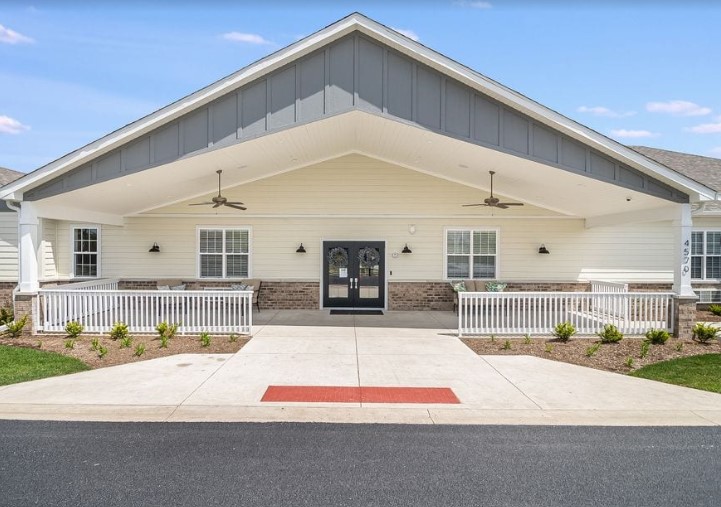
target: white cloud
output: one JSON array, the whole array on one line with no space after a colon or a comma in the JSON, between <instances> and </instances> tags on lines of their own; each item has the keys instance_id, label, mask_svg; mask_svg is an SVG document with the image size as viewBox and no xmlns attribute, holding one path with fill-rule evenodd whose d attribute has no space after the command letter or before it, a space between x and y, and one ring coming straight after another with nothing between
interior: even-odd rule
<instances>
[{"instance_id":1,"label":"white cloud","mask_svg":"<svg viewBox=\"0 0 721 507\"><path fill-rule=\"evenodd\" d=\"M261 36L257 34L246 33L236 32L230 32L222 35L222 38L229 41L247 43L257 45L267 45L272 43Z\"/></svg>"},{"instance_id":2,"label":"white cloud","mask_svg":"<svg viewBox=\"0 0 721 507\"><path fill-rule=\"evenodd\" d=\"M23 35L9 28L7 28L0 24L0 42L10 44L12 45L24 43L31 43L36 42L31 38Z\"/></svg>"},{"instance_id":3,"label":"white cloud","mask_svg":"<svg viewBox=\"0 0 721 507\"><path fill-rule=\"evenodd\" d=\"M0 133L9 134L18 134L22 132L26 131L30 129L30 127L23 124L17 120L10 117L4 115L0 115Z\"/></svg>"},{"instance_id":4,"label":"white cloud","mask_svg":"<svg viewBox=\"0 0 721 507\"><path fill-rule=\"evenodd\" d=\"M636 130L618 129L616 130L611 130L611 135L616 137L625 138L646 138L657 137L661 134L651 132L646 130Z\"/></svg>"},{"instance_id":5,"label":"white cloud","mask_svg":"<svg viewBox=\"0 0 721 507\"><path fill-rule=\"evenodd\" d=\"M409 38L414 41L419 41L420 37L413 31L408 29L403 29L392 27L391 26L392 29L401 34Z\"/></svg>"},{"instance_id":6,"label":"white cloud","mask_svg":"<svg viewBox=\"0 0 721 507\"><path fill-rule=\"evenodd\" d=\"M719 121L715 123L710 123L702 124L692 127L684 129L689 132L700 134L721 133L721 118L717 118Z\"/></svg>"},{"instance_id":7,"label":"white cloud","mask_svg":"<svg viewBox=\"0 0 721 507\"><path fill-rule=\"evenodd\" d=\"M665 113L677 116L703 116L709 114L712 110L707 107L703 107L690 101L678 100L673 100L665 102L650 102L646 104L646 110L650 112Z\"/></svg>"},{"instance_id":8,"label":"white cloud","mask_svg":"<svg viewBox=\"0 0 721 507\"><path fill-rule=\"evenodd\" d=\"M618 112L602 106L581 106L577 108L578 112L591 114L595 116L600 116L616 118L626 117L635 115L637 113L633 111Z\"/></svg>"},{"instance_id":9,"label":"white cloud","mask_svg":"<svg viewBox=\"0 0 721 507\"><path fill-rule=\"evenodd\" d=\"M487 1L471 0L459 0L454 2L454 4L463 7L467 7L479 9L488 9L492 8L492 3Z\"/></svg>"}]
</instances>

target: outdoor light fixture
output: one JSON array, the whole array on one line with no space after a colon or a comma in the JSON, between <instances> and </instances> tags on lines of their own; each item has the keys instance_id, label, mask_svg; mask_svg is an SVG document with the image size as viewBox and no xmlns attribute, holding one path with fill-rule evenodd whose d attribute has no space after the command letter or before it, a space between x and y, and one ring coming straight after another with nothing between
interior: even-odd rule
<instances>
[{"instance_id":1,"label":"outdoor light fixture","mask_svg":"<svg viewBox=\"0 0 721 507\"><path fill-rule=\"evenodd\" d=\"M545 246L545 244L541 244L541 245L538 250L538 253L541 254L550 254L550 252Z\"/></svg>"},{"instance_id":2,"label":"outdoor light fixture","mask_svg":"<svg viewBox=\"0 0 721 507\"><path fill-rule=\"evenodd\" d=\"M152 246L149 250L149 252L154 253L158 253L160 252L160 248L156 241L154 242Z\"/></svg>"},{"instance_id":3,"label":"outdoor light fixture","mask_svg":"<svg viewBox=\"0 0 721 507\"><path fill-rule=\"evenodd\" d=\"M403 249L401 253L406 254L411 254L412 252L412 251L408 246L407 244L406 244Z\"/></svg>"},{"instance_id":4,"label":"outdoor light fixture","mask_svg":"<svg viewBox=\"0 0 721 507\"><path fill-rule=\"evenodd\" d=\"M299 247L297 248L296 253L306 253L306 249L304 247L302 243L301 243Z\"/></svg>"}]
</instances>

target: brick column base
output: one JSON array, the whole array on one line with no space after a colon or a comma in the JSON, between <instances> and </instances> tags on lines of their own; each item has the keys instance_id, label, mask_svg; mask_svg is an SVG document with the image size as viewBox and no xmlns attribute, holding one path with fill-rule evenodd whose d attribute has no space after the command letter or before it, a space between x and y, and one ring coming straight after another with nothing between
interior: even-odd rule
<instances>
[{"instance_id":1,"label":"brick column base","mask_svg":"<svg viewBox=\"0 0 721 507\"><path fill-rule=\"evenodd\" d=\"M27 315L28 319L22 333L23 336L31 336L35 334L34 315L35 302L36 302L38 296L35 294L16 294L14 301L14 317L16 321L23 317L25 315Z\"/></svg>"},{"instance_id":2,"label":"brick column base","mask_svg":"<svg viewBox=\"0 0 721 507\"><path fill-rule=\"evenodd\" d=\"M692 330L696 322L696 307L697 297L685 297L675 296L673 303L674 307L673 328L673 336L677 338L688 339L692 338Z\"/></svg>"}]
</instances>

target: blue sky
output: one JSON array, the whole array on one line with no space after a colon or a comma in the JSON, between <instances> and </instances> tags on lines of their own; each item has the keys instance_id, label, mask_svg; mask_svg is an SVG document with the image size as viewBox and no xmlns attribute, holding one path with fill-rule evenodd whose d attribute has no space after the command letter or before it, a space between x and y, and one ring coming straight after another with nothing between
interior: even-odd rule
<instances>
[{"instance_id":1,"label":"blue sky","mask_svg":"<svg viewBox=\"0 0 721 507\"><path fill-rule=\"evenodd\" d=\"M649 146L721 158L721 1L601 1L461 0L269 1L94 1L0 0L0 166L28 172L190 93L357 10L409 36L455 60L571 118L625 144Z\"/></svg>"}]
</instances>

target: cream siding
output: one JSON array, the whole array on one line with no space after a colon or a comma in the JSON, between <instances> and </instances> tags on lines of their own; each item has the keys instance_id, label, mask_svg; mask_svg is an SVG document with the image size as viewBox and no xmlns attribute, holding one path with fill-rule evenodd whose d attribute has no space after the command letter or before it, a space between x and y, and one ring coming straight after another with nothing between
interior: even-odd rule
<instances>
[{"instance_id":1,"label":"cream siding","mask_svg":"<svg viewBox=\"0 0 721 507\"><path fill-rule=\"evenodd\" d=\"M220 208L216 214L210 207L191 207L186 204L206 200L209 194L127 219L124 227L102 226L101 259L103 277L144 278L197 278L197 230L199 226L246 227L251 229L251 276L268 280L320 280L322 240L385 240L388 281L444 280L444 231L449 228L491 228L499 230L499 279L519 281L579 281L599 279L633 282L668 282L672 280L672 226L667 222L586 229L583 219L565 217L531 205L509 209L465 208L460 204L481 202L489 193L358 155L349 156L222 191L227 198L246 202L248 212ZM71 222L58 222L56 229L56 264L60 278L71 273ZM552 253L539 256L538 247L543 243ZM302 241L308 253L304 254L294 252ZM147 252L156 241L161 253ZM399 253L407 243L413 254ZM410 225L415 225L415 234L410 233Z\"/></svg>"},{"instance_id":2,"label":"cream siding","mask_svg":"<svg viewBox=\"0 0 721 507\"><path fill-rule=\"evenodd\" d=\"M16 212L2 212L0 215L0 281L11 282L17 282L18 278L18 224Z\"/></svg>"},{"instance_id":3,"label":"cream siding","mask_svg":"<svg viewBox=\"0 0 721 507\"><path fill-rule=\"evenodd\" d=\"M42 230L42 240L41 247L42 253L41 276L41 280L54 280L58 278L58 271L56 261L56 250L58 243L57 238L58 220L43 219L41 224Z\"/></svg>"}]
</instances>

